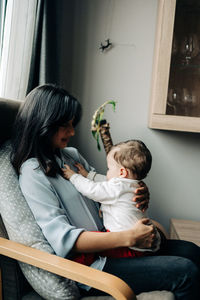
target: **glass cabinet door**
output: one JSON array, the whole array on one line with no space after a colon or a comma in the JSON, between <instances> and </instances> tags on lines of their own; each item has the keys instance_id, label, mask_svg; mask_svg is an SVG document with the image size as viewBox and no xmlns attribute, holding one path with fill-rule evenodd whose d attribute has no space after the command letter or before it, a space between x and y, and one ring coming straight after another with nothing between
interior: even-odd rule
<instances>
[{"instance_id":1,"label":"glass cabinet door","mask_svg":"<svg viewBox=\"0 0 200 300\"><path fill-rule=\"evenodd\" d=\"M149 127L162 129L200 132L200 0L158 0L158 16L154 63L154 69L152 81L152 86L151 103L149 121Z\"/></svg>"},{"instance_id":2,"label":"glass cabinet door","mask_svg":"<svg viewBox=\"0 0 200 300\"><path fill-rule=\"evenodd\" d=\"M167 99L166 114L196 117L200 117L200 1L184 0L177 0L172 44L170 69L168 91Z\"/></svg>"}]
</instances>

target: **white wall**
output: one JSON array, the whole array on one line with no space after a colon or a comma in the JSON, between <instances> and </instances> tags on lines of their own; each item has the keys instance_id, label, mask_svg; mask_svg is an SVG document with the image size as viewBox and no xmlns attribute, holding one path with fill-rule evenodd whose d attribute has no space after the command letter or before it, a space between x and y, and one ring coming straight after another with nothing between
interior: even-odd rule
<instances>
[{"instance_id":1,"label":"white wall","mask_svg":"<svg viewBox=\"0 0 200 300\"><path fill-rule=\"evenodd\" d=\"M200 135L196 134L152 130L147 127L148 112L150 98L151 78L157 7L157 0L75 0L75 19L73 53L73 71L71 91L81 101L83 108L83 118L77 129L77 136L73 143L79 147L80 151L99 172L105 172L106 168L104 151L98 152L95 141L90 132L90 122L94 111L104 102L111 99L117 101L117 108L115 114L109 106L106 112L106 117L111 126L111 132L114 143L131 138L137 138L143 140L151 150L153 157L153 165L149 175L145 181L149 187L151 195L151 199L149 212L151 217L159 221L168 229L170 218L179 218L200 220L200 210L199 191L200 181L199 177L200 163ZM105 54L99 50L100 42L104 42L109 37L113 43L113 48Z\"/></svg>"}]
</instances>

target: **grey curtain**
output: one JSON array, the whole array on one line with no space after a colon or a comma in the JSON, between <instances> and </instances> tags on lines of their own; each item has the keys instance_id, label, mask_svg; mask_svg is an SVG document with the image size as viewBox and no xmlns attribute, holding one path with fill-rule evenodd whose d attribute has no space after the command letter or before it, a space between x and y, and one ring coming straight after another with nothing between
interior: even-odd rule
<instances>
[{"instance_id":1,"label":"grey curtain","mask_svg":"<svg viewBox=\"0 0 200 300\"><path fill-rule=\"evenodd\" d=\"M57 63L59 59L58 54L59 56L58 48L59 42L58 38L60 37L59 32L59 28L58 24L60 21L60 6L58 5L59 1L55 0L37 0L37 12L33 44L30 73L28 85L27 92L28 93L35 87L41 84L48 83L55 83L59 84L58 73L59 72Z\"/></svg>"}]
</instances>

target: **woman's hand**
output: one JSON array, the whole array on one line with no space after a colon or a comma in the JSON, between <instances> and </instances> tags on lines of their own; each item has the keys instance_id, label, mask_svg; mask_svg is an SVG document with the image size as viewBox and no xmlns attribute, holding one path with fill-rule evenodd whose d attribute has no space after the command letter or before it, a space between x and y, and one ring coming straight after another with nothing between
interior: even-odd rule
<instances>
[{"instance_id":1,"label":"woman's hand","mask_svg":"<svg viewBox=\"0 0 200 300\"><path fill-rule=\"evenodd\" d=\"M126 246L129 247L134 246L132 247L145 248L151 248L155 239L155 229L153 225L154 224L150 224L150 220L148 218L144 218L144 219L139 220L133 227L132 229L128 230L129 238L125 237L126 238L128 243Z\"/></svg>"},{"instance_id":2,"label":"woman's hand","mask_svg":"<svg viewBox=\"0 0 200 300\"><path fill-rule=\"evenodd\" d=\"M133 199L134 202L137 202L136 207L142 211L143 212L145 212L147 210L149 202L150 196L148 188L144 182L142 181L139 183L140 187L136 189L134 198Z\"/></svg>"},{"instance_id":3,"label":"woman's hand","mask_svg":"<svg viewBox=\"0 0 200 300\"><path fill-rule=\"evenodd\" d=\"M84 167L79 163L76 163L75 166L76 166L78 170L78 174L81 174L82 176L87 177L88 173Z\"/></svg>"}]
</instances>

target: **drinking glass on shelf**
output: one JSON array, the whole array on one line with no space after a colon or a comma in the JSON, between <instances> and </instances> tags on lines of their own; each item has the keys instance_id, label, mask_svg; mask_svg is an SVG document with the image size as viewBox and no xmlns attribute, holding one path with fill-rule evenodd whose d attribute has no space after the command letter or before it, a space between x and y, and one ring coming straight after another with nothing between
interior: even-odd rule
<instances>
[{"instance_id":1,"label":"drinking glass on shelf","mask_svg":"<svg viewBox=\"0 0 200 300\"><path fill-rule=\"evenodd\" d=\"M168 106L173 115L177 115L177 105L179 101L179 96L176 90L171 88L170 87L168 91L167 104Z\"/></svg>"},{"instance_id":2,"label":"drinking glass on shelf","mask_svg":"<svg viewBox=\"0 0 200 300\"><path fill-rule=\"evenodd\" d=\"M196 34L192 33L191 33L186 36L184 36L181 43L180 52L183 55L182 62L183 65L188 65L190 64L192 59L198 55L200 51L198 38Z\"/></svg>"},{"instance_id":3,"label":"drinking glass on shelf","mask_svg":"<svg viewBox=\"0 0 200 300\"><path fill-rule=\"evenodd\" d=\"M195 110L197 103L197 99L196 95L195 95L187 89L185 88L183 88L182 99L183 112L185 116L191 116L195 115Z\"/></svg>"}]
</instances>

